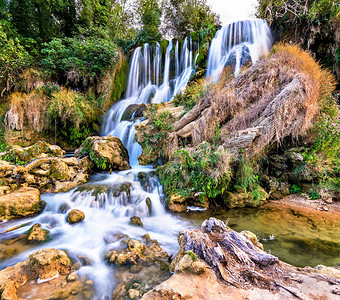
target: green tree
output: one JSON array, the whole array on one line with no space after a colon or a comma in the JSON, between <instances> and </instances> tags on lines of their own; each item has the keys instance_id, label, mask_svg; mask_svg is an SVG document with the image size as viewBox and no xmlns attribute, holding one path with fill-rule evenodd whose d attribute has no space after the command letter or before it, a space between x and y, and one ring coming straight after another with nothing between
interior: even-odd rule
<instances>
[{"instance_id":1,"label":"green tree","mask_svg":"<svg viewBox=\"0 0 340 300\"><path fill-rule=\"evenodd\" d=\"M16 35L16 32L12 30L8 22L0 21L0 98L6 93L11 91L22 71L29 66L32 61L32 58L22 45L19 39Z\"/></svg>"},{"instance_id":2,"label":"green tree","mask_svg":"<svg viewBox=\"0 0 340 300\"><path fill-rule=\"evenodd\" d=\"M143 26L141 34L145 35L145 36L149 37L150 40L159 40L161 37L159 30L160 24L161 24L161 20L160 20L162 12L157 1L155 0L141 0L140 3L139 8L139 12Z\"/></svg>"},{"instance_id":3,"label":"green tree","mask_svg":"<svg viewBox=\"0 0 340 300\"><path fill-rule=\"evenodd\" d=\"M204 24L212 24L216 25L220 23L218 15L212 11L206 0L165 0L163 6L164 4L164 32L178 38L183 38L189 35L189 33L194 31L198 31L202 28Z\"/></svg>"}]
</instances>

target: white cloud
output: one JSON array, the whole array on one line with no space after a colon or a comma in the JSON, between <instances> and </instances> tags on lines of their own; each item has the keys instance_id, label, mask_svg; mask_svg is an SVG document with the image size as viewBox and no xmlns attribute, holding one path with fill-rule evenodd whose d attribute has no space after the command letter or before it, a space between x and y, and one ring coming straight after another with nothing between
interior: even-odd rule
<instances>
[{"instance_id":1,"label":"white cloud","mask_svg":"<svg viewBox=\"0 0 340 300\"><path fill-rule=\"evenodd\" d=\"M207 0L208 4L212 7L213 11L219 14L222 24L227 24L234 21L241 20L251 17L255 16L256 7L258 4L258 0Z\"/></svg>"}]
</instances>

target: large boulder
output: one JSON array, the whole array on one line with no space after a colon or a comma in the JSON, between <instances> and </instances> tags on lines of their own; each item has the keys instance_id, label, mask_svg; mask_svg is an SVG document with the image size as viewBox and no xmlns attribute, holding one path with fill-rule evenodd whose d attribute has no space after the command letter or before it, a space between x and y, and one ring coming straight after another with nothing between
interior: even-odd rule
<instances>
[{"instance_id":1,"label":"large boulder","mask_svg":"<svg viewBox=\"0 0 340 300\"><path fill-rule=\"evenodd\" d=\"M40 193L38 189L30 188L22 188L6 195L0 196L0 220L9 219L29 217L30 216L38 213L42 210L44 206L44 202L40 201Z\"/></svg>"},{"instance_id":2,"label":"large boulder","mask_svg":"<svg viewBox=\"0 0 340 300\"><path fill-rule=\"evenodd\" d=\"M84 280L80 281L77 276L71 276L73 271L71 261L65 252L57 249L42 249L30 255L25 261L0 271L0 281L1 299L16 299L21 298L46 299L69 299L69 297L79 296L79 299L89 299L91 292L91 282Z\"/></svg>"},{"instance_id":3,"label":"large boulder","mask_svg":"<svg viewBox=\"0 0 340 300\"><path fill-rule=\"evenodd\" d=\"M89 155L90 159L95 165L97 169L102 170L126 170L131 168L129 164L129 156L127 151L123 144L117 137L110 136L104 137L100 137L96 136L87 138L81 148L76 151L75 155L79 157L80 156L85 154Z\"/></svg>"}]
</instances>

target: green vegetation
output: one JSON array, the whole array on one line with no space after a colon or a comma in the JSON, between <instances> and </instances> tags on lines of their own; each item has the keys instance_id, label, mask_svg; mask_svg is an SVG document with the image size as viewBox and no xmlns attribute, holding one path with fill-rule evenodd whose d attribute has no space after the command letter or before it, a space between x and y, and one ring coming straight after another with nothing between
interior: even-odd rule
<instances>
[{"instance_id":1,"label":"green vegetation","mask_svg":"<svg viewBox=\"0 0 340 300\"><path fill-rule=\"evenodd\" d=\"M187 112L192 109L205 94L209 89L210 85L207 83L205 79L200 79L200 80L193 82L187 86L185 90L174 97L173 102L176 106L184 106L186 112Z\"/></svg>"},{"instance_id":2,"label":"green vegetation","mask_svg":"<svg viewBox=\"0 0 340 300\"><path fill-rule=\"evenodd\" d=\"M231 176L230 165L231 158L227 150L222 147L217 147L205 142L194 148L183 148L175 152L171 160L163 166L157 168L157 173L163 186L164 190L167 195L180 195L187 198L192 198L197 197L202 201L206 198L216 198L223 195L226 191Z\"/></svg>"},{"instance_id":3,"label":"green vegetation","mask_svg":"<svg viewBox=\"0 0 340 300\"><path fill-rule=\"evenodd\" d=\"M164 149L165 149L168 142L169 134L173 129L173 122L174 120L172 115L168 110L157 111L158 106L159 105L155 104L150 106L144 114L148 119L148 127L150 130L143 131L141 145L143 148L143 154L140 162L147 164L156 161L160 157L165 157Z\"/></svg>"},{"instance_id":4,"label":"green vegetation","mask_svg":"<svg viewBox=\"0 0 340 300\"><path fill-rule=\"evenodd\" d=\"M336 40L336 33L339 22L340 14L340 6L339 1L333 0L313 0L309 1L299 0L298 1L292 0L287 1L275 0L259 0L260 4L258 8L258 16L267 20L270 26L278 32L281 40L294 42L315 53L317 59L321 61L323 65L335 70L337 58L334 54L338 46Z\"/></svg>"},{"instance_id":5,"label":"green vegetation","mask_svg":"<svg viewBox=\"0 0 340 300\"><path fill-rule=\"evenodd\" d=\"M257 162L241 157L236 170L235 177L235 186L232 188L238 192L241 192L245 194L249 194L252 204L257 205L262 199L266 199L267 195L264 189L260 185L258 176L254 166L254 164Z\"/></svg>"},{"instance_id":6,"label":"green vegetation","mask_svg":"<svg viewBox=\"0 0 340 300\"><path fill-rule=\"evenodd\" d=\"M290 190L289 190L291 194L299 194L301 193L301 189L298 185L294 184L290 187Z\"/></svg>"}]
</instances>

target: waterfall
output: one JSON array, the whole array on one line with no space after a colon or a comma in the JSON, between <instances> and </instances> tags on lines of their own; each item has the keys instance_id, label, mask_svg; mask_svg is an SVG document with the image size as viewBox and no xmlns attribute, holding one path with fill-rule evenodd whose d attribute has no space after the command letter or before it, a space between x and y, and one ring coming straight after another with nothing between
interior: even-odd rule
<instances>
[{"instance_id":1,"label":"waterfall","mask_svg":"<svg viewBox=\"0 0 340 300\"><path fill-rule=\"evenodd\" d=\"M249 63L255 63L261 56L266 54L270 51L273 41L270 29L265 20L259 19L250 19L248 20L235 22L222 27L217 33L211 44L209 52L207 71L207 76L209 77L215 82L219 79L224 68L228 65L234 68L235 75L238 74L241 68Z\"/></svg>"},{"instance_id":2,"label":"waterfall","mask_svg":"<svg viewBox=\"0 0 340 300\"><path fill-rule=\"evenodd\" d=\"M190 38L186 38L181 47L179 42L174 43L170 41L164 52L160 43L146 44L135 49L131 58L126 92L124 98L113 105L105 116L101 134L117 136L123 142L129 154L131 170L119 172L94 174L91 178L90 182L66 193L44 194L40 197L47 203L44 213L29 219L31 224L40 223L44 229L49 229L50 240L42 245L37 245L0 263L0 269L26 259L29 254L41 248L55 248L64 249L74 256L86 256L93 263L88 266L83 266L77 271L80 276L85 274L94 281L96 290L96 299L111 299L113 288L120 282L115 282L115 269L104 262L104 257L108 250L119 247L119 243L112 238L116 234L127 234L132 238L140 239L146 233L159 242L162 248L170 254L174 254L178 251L177 236L179 231L190 227L190 223L166 212L164 207L162 188L151 166L141 167L138 163L138 158L142 151L141 146L134 141L135 127L142 119L134 117L134 110L137 106L149 103L157 103L170 101L178 93L184 89L195 72L199 46ZM217 78L225 65L232 61L236 61L236 72L249 58L253 62L257 60L261 54L267 52L271 44L269 29L263 20L235 22L220 30L213 41L209 55L208 74ZM63 205L68 212L72 209L79 209L85 213L85 220L76 226L71 226L66 220L65 208L61 209ZM144 228L129 226L130 216L139 216L144 224ZM30 227L24 224L15 231L5 234L3 238L26 232ZM22 224L23 220L15 220L3 226L3 230Z\"/></svg>"},{"instance_id":3,"label":"waterfall","mask_svg":"<svg viewBox=\"0 0 340 300\"><path fill-rule=\"evenodd\" d=\"M146 44L142 47L135 48L132 56L128 79L128 83L125 98L119 101L112 106L108 112L104 120L101 135L112 135L120 138L130 154L130 164L133 166L138 166L138 157L142 152L141 146L134 142L135 125L140 121L136 120L122 120L125 113L135 105L139 105L149 103L155 103L168 102L178 93L184 89L192 76L195 72L195 65L198 54L194 57L198 47L195 46L191 38L186 38L181 49L178 40L175 45L170 41L163 56L160 43L156 43L151 45Z\"/></svg>"}]
</instances>

